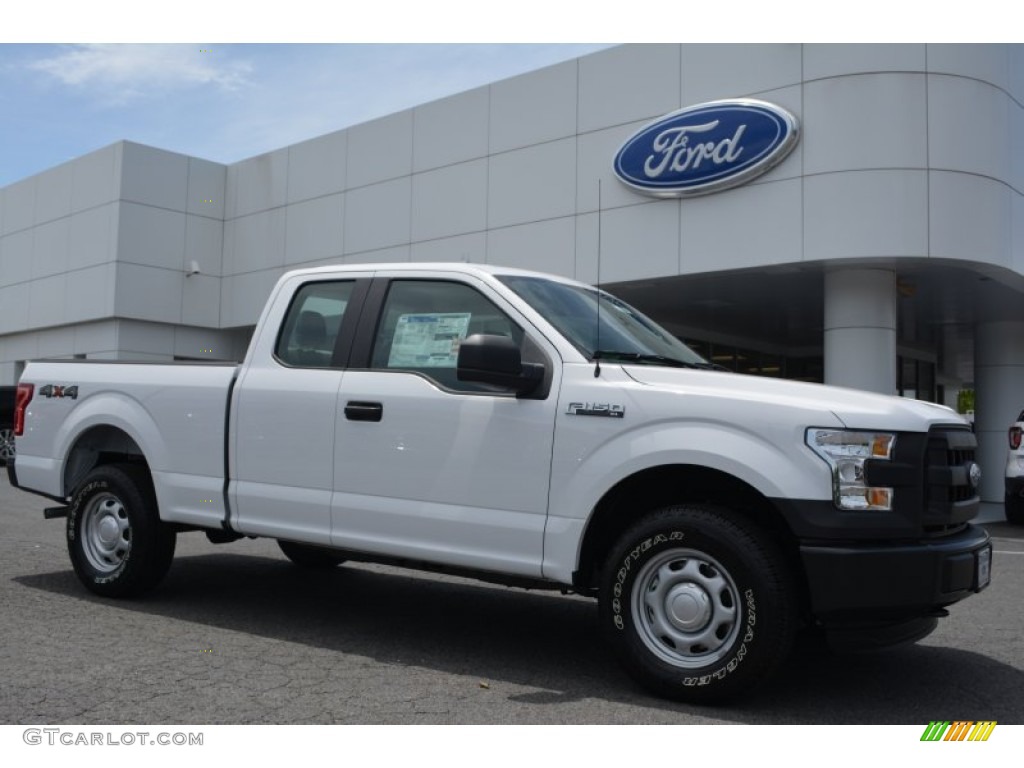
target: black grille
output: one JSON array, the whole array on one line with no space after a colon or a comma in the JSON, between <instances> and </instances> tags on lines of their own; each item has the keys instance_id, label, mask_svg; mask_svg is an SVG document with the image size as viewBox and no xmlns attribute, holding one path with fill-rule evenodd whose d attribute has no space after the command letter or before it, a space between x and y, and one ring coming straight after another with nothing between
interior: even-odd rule
<instances>
[{"instance_id":1,"label":"black grille","mask_svg":"<svg viewBox=\"0 0 1024 768\"><path fill-rule=\"evenodd\" d=\"M926 455L926 527L932 530L945 531L967 521L976 514L978 505L977 489L971 480L971 469L976 460L976 438L969 429L960 427L933 428L929 434Z\"/></svg>"}]
</instances>

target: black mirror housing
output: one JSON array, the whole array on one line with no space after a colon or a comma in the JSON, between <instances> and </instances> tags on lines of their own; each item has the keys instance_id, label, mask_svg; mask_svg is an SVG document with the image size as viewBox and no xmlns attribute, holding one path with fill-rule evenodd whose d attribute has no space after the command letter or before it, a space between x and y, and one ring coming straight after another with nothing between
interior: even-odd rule
<instances>
[{"instance_id":1,"label":"black mirror housing","mask_svg":"<svg viewBox=\"0 0 1024 768\"><path fill-rule=\"evenodd\" d=\"M544 367L539 364L522 364L520 348L510 337L484 334L473 334L460 343L457 364L457 380L485 383L511 389L520 394L526 394L535 388L543 379Z\"/></svg>"}]
</instances>

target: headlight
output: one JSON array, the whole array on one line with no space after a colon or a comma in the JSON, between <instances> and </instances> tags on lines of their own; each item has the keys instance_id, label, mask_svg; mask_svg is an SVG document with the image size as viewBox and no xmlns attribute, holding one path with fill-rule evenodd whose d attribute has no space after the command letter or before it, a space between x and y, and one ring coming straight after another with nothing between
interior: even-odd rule
<instances>
[{"instance_id":1,"label":"headlight","mask_svg":"<svg viewBox=\"0 0 1024 768\"><path fill-rule=\"evenodd\" d=\"M848 510L888 510L892 509L893 489L867 486L865 479L865 461L869 459L878 460L891 460L896 437L893 433L863 432L809 428L806 433L806 441L809 447L823 459L832 470L834 503L838 508Z\"/></svg>"}]
</instances>

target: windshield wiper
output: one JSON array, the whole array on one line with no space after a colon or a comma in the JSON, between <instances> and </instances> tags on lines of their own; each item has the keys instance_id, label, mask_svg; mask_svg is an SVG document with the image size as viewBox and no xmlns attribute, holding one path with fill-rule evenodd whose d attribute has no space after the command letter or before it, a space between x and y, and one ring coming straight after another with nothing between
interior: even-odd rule
<instances>
[{"instance_id":1,"label":"windshield wiper","mask_svg":"<svg viewBox=\"0 0 1024 768\"><path fill-rule=\"evenodd\" d=\"M661 365L672 367L700 369L712 369L714 364L689 362L666 356L654 354L605 350L598 350L593 353L592 359L596 361L601 359Z\"/></svg>"}]
</instances>

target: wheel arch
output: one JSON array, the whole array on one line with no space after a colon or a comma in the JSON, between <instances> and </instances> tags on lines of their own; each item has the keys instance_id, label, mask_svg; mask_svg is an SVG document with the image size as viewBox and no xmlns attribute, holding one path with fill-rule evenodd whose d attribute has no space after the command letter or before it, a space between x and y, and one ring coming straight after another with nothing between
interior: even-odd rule
<instances>
[{"instance_id":1,"label":"wheel arch","mask_svg":"<svg viewBox=\"0 0 1024 768\"><path fill-rule=\"evenodd\" d=\"M149 466L144 453L135 440L126 432L118 427L107 424L90 426L76 437L69 450L64 465L62 487L64 495L70 495L86 475L96 467L111 464L125 464L139 466L149 473Z\"/></svg>"},{"instance_id":2,"label":"wheel arch","mask_svg":"<svg viewBox=\"0 0 1024 768\"><path fill-rule=\"evenodd\" d=\"M594 508L586 524L579 552L577 569L573 575L573 586L582 593L594 594L600 582L600 571L608 551L624 531L647 513L671 504L692 503L714 504L751 521L764 530L779 544L802 588L805 598L806 588L799 565L798 544L783 516L773 503L752 486L740 479L723 471L702 466L678 464L656 466L639 471L623 479L605 493Z\"/></svg>"}]
</instances>

